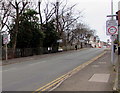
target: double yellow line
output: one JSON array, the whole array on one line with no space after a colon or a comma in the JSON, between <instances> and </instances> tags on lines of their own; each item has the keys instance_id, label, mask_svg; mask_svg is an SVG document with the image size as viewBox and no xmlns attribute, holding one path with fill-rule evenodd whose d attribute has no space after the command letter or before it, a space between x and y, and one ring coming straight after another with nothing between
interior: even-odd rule
<instances>
[{"instance_id":1,"label":"double yellow line","mask_svg":"<svg viewBox=\"0 0 120 93\"><path fill-rule=\"evenodd\" d=\"M54 87L62 81L63 81L69 77L76 73L88 65L96 60L102 56L107 52L105 51L96 57L88 61L77 67L71 71L67 73L64 75L63 75L60 77L56 79L42 87L39 88L33 92L31 93L41 93L41 91L49 91L47 90Z\"/></svg>"}]
</instances>

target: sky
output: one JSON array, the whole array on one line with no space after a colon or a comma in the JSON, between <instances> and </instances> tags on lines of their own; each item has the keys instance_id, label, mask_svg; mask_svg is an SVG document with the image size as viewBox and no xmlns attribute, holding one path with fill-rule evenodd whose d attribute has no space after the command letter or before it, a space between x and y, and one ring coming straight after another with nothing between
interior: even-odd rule
<instances>
[{"instance_id":1,"label":"sky","mask_svg":"<svg viewBox=\"0 0 120 93\"><path fill-rule=\"evenodd\" d=\"M86 24L92 29L95 29L96 31L96 33L99 37L101 41L107 41L107 39L110 39L110 36L107 36L106 33L106 22L109 18L106 17L106 16L111 14L111 0L67 0L70 5L77 4L75 8L76 10L81 11L82 11L84 17L83 17L82 21ZM120 0L113 0L113 15L114 13L115 15L118 10L118 3ZM49 0L52 1L56 1L54 0ZM57 0L60 1L62 0Z\"/></svg>"},{"instance_id":2,"label":"sky","mask_svg":"<svg viewBox=\"0 0 120 93\"><path fill-rule=\"evenodd\" d=\"M111 13L111 0L69 0L69 2L70 4L77 3L76 9L83 10L83 16L84 16L83 20L87 25L88 23L89 27L96 30L96 33L99 37L101 41L107 41L107 39L110 39L110 36L107 36L106 33L106 20L110 19L105 16L112 14ZM113 14L117 14L116 13L118 10L118 3L120 0L113 0Z\"/></svg>"}]
</instances>

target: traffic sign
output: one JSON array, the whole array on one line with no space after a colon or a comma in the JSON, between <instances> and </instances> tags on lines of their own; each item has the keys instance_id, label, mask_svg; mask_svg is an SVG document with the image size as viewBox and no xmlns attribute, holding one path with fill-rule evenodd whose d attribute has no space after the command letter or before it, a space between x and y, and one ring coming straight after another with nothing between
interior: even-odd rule
<instances>
[{"instance_id":1,"label":"traffic sign","mask_svg":"<svg viewBox=\"0 0 120 93\"><path fill-rule=\"evenodd\" d=\"M8 39L8 34L4 34L3 37L3 44L8 44L9 40Z\"/></svg>"},{"instance_id":2,"label":"traffic sign","mask_svg":"<svg viewBox=\"0 0 120 93\"><path fill-rule=\"evenodd\" d=\"M116 20L107 20L106 23L106 34L109 35L113 35L118 34L118 21Z\"/></svg>"},{"instance_id":3,"label":"traffic sign","mask_svg":"<svg viewBox=\"0 0 120 93\"><path fill-rule=\"evenodd\" d=\"M116 34L117 30L118 29L114 26L112 26L108 28L108 33L112 35Z\"/></svg>"}]
</instances>

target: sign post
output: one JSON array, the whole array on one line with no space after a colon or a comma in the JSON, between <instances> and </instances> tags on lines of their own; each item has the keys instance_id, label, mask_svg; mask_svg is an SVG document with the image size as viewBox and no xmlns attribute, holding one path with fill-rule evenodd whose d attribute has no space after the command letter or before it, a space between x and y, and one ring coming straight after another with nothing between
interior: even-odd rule
<instances>
[{"instance_id":1,"label":"sign post","mask_svg":"<svg viewBox=\"0 0 120 93\"><path fill-rule=\"evenodd\" d=\"M114 42L116 35L117 33L118 35L118 21L113 19L113 17L111 20L107 20L106 23L106 34L111 36L111 62L114 66Z\"/></svg>"}]
</instances>

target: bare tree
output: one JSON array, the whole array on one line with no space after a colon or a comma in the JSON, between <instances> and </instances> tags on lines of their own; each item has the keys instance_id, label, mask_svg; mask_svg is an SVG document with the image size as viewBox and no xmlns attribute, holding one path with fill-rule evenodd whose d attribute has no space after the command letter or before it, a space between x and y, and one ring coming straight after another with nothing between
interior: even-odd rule
<instances>
[{"instance_id":1,"label":"bare tree","mask_svg":"<svg viewBox=\"0 0 120 93\"><path fill-rule=\"evenodd\" d=\"M84 43L86 46L88 42L89 45L90 37L93 36L94 36L94 31L96 30L91 30L88 26L82 23L78 23L76 26L76 28L72 30L72 35L73 33L71 40L73 42L77 44L80 44L82 49L83 45L82 47L83 44L83 40L84 42Z\"/></svg>"},{"instance_id":2,"label":"bare tree","mask_svg":"<svg viewBox=\"0 0 120 93\"><path fill-rule=\"evenodd\" d=\"M12 11L13 14L11 15L13 18L15 22L15 28L13 34L14 32L13 36L14 34L12 42L13 47L12 45L13 49L13 57L15 52L17 40L17 35L19 31L19 26L20 16L22 15L26 8L29 3L29 2L26 1L28 0L24 1L26 0L22 0L16 1L18 0L12 0L14 1L10 2L11 7L12 5L12 9L13 13Z\"/></svg>"},{"instance_id":3,"label":"bare tree","mask_svg":"<svg viewBox=\"0 0 120 93\"><path fill-rule=\"evenodd\" d=\"M59 37L62 39L66 40L67 43L71 43L75 40L73 39L83 39L87 38L89 40L90 35L92 35L91 31L86 27L88 26L81 24L80 26L79 24L79 29L75 26L79 23L77 21L82 18L82 14L81 14L82 12L80 11L77 16L75 12L74 11L74 6L75 8L76 4L73 5L68 7L67 4L67 0L66 1L65 3L61 2L58 2L52 3L48 1L47 2L43 1L42 2L38 2L38 8L39 16L40 20L41 28L42 29L43 24L47 24L52 18L55 19L55 24L56 30L59 34ZM43 7L42 3L43 4L44 2L44 9ZM77 30L79 31L76 31Z\"/></svg>"},{"instance_id":4,"label":"bare tree","mask_svg":"<svg viewBox=\"0 0 120 93\"><path fill-rule=\"evenodd\" d=\"M65 4L62 2L56 2L56 4L54 4L55 9L56 11L55 12L56 26L56 31L59 32L59 36L60 38L65 40L66 43L70 43L71 42L72 34L73 36L72 31L77 20L82 17L81 13L80 11L78 15L73 15L75 14L74 11L74 6L75 8L76 4L73 5L68 7L67 4L67 0L66 0Z\"/></svg>"},{"instance_id":5,"label":"bare tree","mask_svg":"<svg viewBox=\"0 0 120 93\"><path fill-rule=\"evenodd\" d=\"M11 12L11 8L9 0L8 2L6 1L1 0L0 3L1 7L0 5L0 14L1 16L0 17L1 21L0 19L1 23L0 21L1 24L0 31L4 30L3 29L3 27L5 31L5 28L10 29L9 26L10 22L9 18L10 19Z\"/></svg>"},{"instance_id":6,"label":"bare tree","mask_svg":"<svg viewBox=\"0 0 120 93\"><path fill-rule=\"evenodd\" d=\"M59 2L56 2L52 3L48 1L47 2L41 1L43 2L38 2L38 8L40 20L41 27L42 29L43 24L47 24L47 22L49 22L52 18L55 19L55 24L56 30L59 34L59 36L62 40L63 39L63 35L67 37L67 42L70 42L70 39L72 34L72 30L74 27L74 25L79 18L81 18L82 14L81 16L81 12L79 12L79 14L74 16L74 12L72 11L74 11L74 7L77 5L75 4L69 7L67 5L67 0L66 0L64 4L63 1ZM42 7L42 4L46 4L44 6L45 8ZM44 11L42 14L42 10Z\"/></svg>"}]
</instances>

